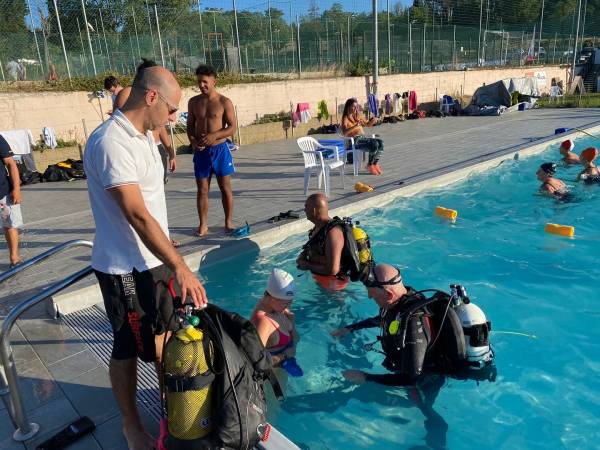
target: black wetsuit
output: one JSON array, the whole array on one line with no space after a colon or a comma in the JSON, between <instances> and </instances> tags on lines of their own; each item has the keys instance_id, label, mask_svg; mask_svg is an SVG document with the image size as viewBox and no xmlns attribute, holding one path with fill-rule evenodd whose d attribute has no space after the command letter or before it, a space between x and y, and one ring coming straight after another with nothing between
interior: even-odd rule
<instances>
[{"instance_id":1,"label":"black wetsuit","mask_svg":"<svg viewBox=\"0 0 600 450\"><path fill-rule=\"evenodd\" d=\"M380 309L379 315L344 327L353 332L360 329L380 327L382 332L378 338L381 342L383 352L386 356L382 364L387 369L394 373L384 374L367 374L367 380L386 385L405 385L413 383L422 373L425 366L430 365L428 352L430 345L434 339L432 329L432 313L427 305L411 312L412 306L426 300L423 294L418 293L408 286L408 292L403 296L389 309ZM434 296L447 303L449 297L442 292ZM404 335L403 331L404 325L406 330Z\"/></svg>"}]
</instances>

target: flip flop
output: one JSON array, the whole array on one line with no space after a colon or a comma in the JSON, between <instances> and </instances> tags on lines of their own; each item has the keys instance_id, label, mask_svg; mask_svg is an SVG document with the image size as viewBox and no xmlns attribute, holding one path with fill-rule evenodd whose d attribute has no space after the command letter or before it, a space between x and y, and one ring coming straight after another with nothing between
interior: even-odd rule
<instances>
[{"instance_id":1,"label":"flip flop","mask_svg":"<svg viewBox=\"0 0 600 450\"><path fill-rule=\"evenodd\" d=\"M181 242L180 241L171 239L171 243L174 248L179 248L181 246Z\"/></svg>"},{"instance_id":2,"label":"flip flop","mask_svg":"<svg viewBox=\"0 0 600 450\"><path fill-rule=\"evenodd\" d=\"M289 219L298 219L300 218L299 214L296 213L291 210L288 210L288 211L284 213L280 213L280 217L282 218Z\"/></svg>"},{"instance_id":3,"label":"flip flop","mask_svg":"<svg viewBox=\"0 0 600 450\"><path fill-rule=\"evenodd\" d=\"M278 222L282 219L281 212L279 216L274 216L268 219L267 223L273 223Z\"/></svg>"},{"instance_id":4,"label":"flip flop","mask_svg":"<svg viewBox=\"0 0 600 450\"><path fill-rule=\"evenodd\" d=\"M9 265L9 269L12 269L22 264L23 262L23 260L20 260L14 263L10 263Z\"/></svg>"}]
</instances>

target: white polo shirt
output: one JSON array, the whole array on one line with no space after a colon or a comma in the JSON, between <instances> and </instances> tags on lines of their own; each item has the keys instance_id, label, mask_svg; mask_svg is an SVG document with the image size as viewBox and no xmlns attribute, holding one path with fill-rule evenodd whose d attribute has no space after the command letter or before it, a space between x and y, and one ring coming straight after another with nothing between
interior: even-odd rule
<instances>
[{"instance_id":1,"label":"white polo shirt","mask_svg":"<svg viewBox=\"0 0 600 450\"><path fill-rule=\"evenodd\" d=\"M165 234L169 236L161 157L150 131L144 135L136 129L120 110L116 110L112 116L92 133L86 145L84 156L84 166L87 177L89 197L94 219L96 224L96 232L92 254L92 267L98 271L110 274L123 274L131 272L134 268L141 272L163 264L143 243L108 190L114 187L131 184L139 185L146 207L151 215L157 220Z\"/></svg>"}]
</instances>

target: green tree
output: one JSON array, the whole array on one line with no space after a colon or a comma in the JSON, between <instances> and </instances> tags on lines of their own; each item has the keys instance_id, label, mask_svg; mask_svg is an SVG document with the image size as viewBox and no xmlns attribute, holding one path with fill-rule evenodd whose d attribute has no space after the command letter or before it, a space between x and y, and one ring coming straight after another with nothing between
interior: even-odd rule
<instances>
[{"instance_id":1,"label":"green tree","mask_svg":"<svg viewBox=\"0 0 600 450\"><path fill-rule=\"evenodd\" d=\"M21 33L27 31L27 28L25 24L25 16L27 13L26 4L24 0L6 0L2 3L2 7L0 10L0 33L4 34L13 33Z\"/></svg>"}]
</instances>

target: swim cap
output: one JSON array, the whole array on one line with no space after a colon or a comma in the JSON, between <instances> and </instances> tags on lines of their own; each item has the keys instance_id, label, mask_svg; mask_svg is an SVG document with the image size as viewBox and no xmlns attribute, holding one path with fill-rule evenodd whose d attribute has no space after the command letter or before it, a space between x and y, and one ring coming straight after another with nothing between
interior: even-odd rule
<instances>
[{"instance_id":1,"label":"swim cap","mask_svg":"<svg viewBox=\"0 0 600 450\"><path fill-rule=\"evenodd\" d=\"M572 151L574 147L574 142L571 140L566 140L562 142L560 147L561 149L565 149L568 151Z\"/></svg>"},{"instance_id":2,"label":"swim cap","mask_svg":"<svg viewBox=\"0 0 600 450\"><path fill-rule=\"evenodd\" d=\"M543 163L540 167L541 170L547 175L554 175L556 172L557 166L556 164L551 162L546 162L548 163Z\"/></svg>"},{"instance_id":3,"label":"swim cap","mask_svg":"<svg viewBox=\"0 0 600 450\"><path fill-rule=\"evenodd\" d=\"M588 163L594 161L598 155L598 149L594 147L590 147L581 152L580 159L581 159Z\"/></svg>"},{"instance_id":4,"label":"swim cap","mask_svg":"<svg viewBox=\"0 0 600 450\"><path fill-rule=\"evenodd\" d=\"M287 272L281 269L275 268L272 271L269 277L267 289L266 290L268 294L275 298L283 300L293 300L295 293L295 285L293 276Z\"/></svg>"}]
</instances>

